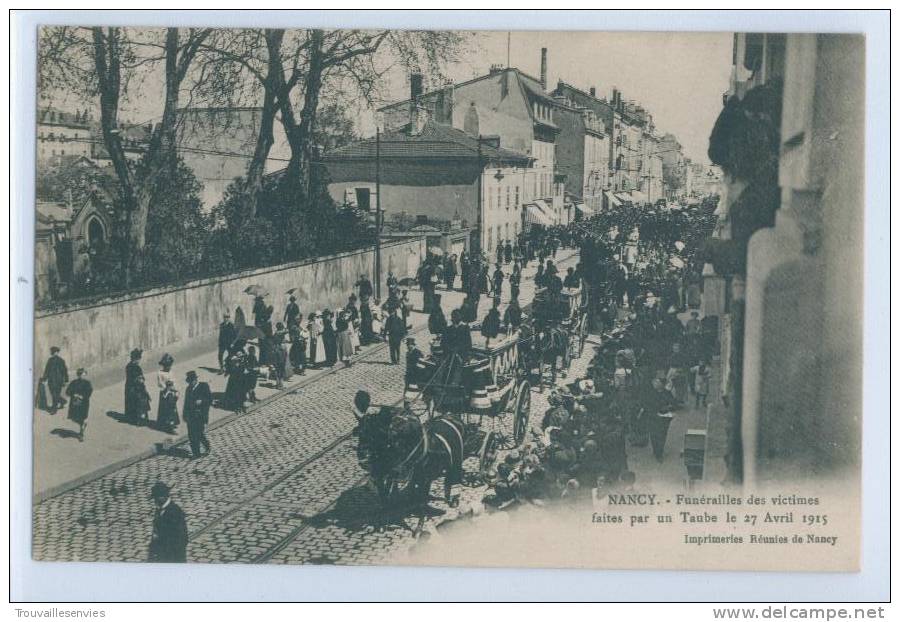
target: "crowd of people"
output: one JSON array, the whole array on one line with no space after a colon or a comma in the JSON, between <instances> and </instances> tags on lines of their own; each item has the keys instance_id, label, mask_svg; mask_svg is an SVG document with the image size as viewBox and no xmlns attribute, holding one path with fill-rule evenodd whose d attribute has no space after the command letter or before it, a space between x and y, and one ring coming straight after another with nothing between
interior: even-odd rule
<instances>
[{"instance_id":1,"label":"crowd of people","mask_svg":"<svg viewBox=\"0 0 900 622\"><path fill-rule=\"evenodd\" d=\"M629 468L629 453L650 450L657 461L664 461L669 425L678 411L686 407L705 408L710 391L712 357L716 349L717 325L700 317L701 258L697 255L700 243L711 233L715 220L713 203L695 208L675 211L626 207L606 211L590 220L574 223L560 238L581 248L581 275L589 283L595 332L603 336L584 376L552 392L540 424L542 433L519 449L509 452L489 475L490 490L484 502L498 507L524 499L540 504L547 501L583 498L593 492L632 490L640 474Z\"/></svg>"}]
</instances>

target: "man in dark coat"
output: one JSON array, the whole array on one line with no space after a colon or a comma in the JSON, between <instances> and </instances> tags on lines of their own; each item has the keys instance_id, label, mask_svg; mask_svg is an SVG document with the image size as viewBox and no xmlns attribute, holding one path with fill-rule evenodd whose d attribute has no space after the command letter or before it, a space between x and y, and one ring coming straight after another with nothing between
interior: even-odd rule
<instances>
[{"instance_id":1,"label":"man in dark coat","mask_svg":"<svg viewBox=\"0 0 900 622\"><path fill-rule=\"evenodd\" d=\"M237 331L229 312L225 312L223 319L219 327L218 340L218 362L220 372L224 371L224 356L237 338Z\"/></svg>"},{"instance_id":2,"label":"man in dark coat","mask_svg":"<svg viewBox=\"0 0 900 622\"><path fill-rule=\"evenodd\" d=\"M469 325L463 322L461 313L458 309L454 309L451 313L451 326L447 328L442 339L442 343L446 356L457 355L464 361L468 360L472 345L471 333Z\"/></svg>"},{"instance_id":3,"label":"man in dark coat","mask_svg":"<svg viewBox=\"0 0 900 622\"><path fill-rule=\"evenodd\" d=\"M522 323L522 311L519 305L517 298L513 298L504 312L503 323L509 331L517 330Z\"/></svg>"},{"instance_id":4,"label":"man in dark coat","mask_svg":"<svg viewBox=\"0 0 900 622\"><path fill-rule=\"evenodd\" d=\"M392 308L386 322L386 331L388 336L391 364L399 364L400 358L400 348L403 338L406 334L406 328L405 324L398 314L396 308Z\"/></svg>"},{"instance_id":5,"label":"man in dark coat","mask_svg":"<svg viewBox=\"0 0 900 622\"><path fill-rule=\"evenodd\" d=\"M407 386L418 383L418 367L419 361L423 358L423 354L418 348L414 337L407 337L406 341L407 347L406 361L405 378L405 382Z\"/></svg>"},{"instance_id":6,"label":"man in dark coat","mask_svg":"<svg viewBox=\"0 0 900 622\"><path fill-rule=\"evenodd\" d=\"M498 263L492 276L493 286L493 293L495 300L499 301L501 296L503 282L505 278L505 275L499 263Z\"/></svg>"},{"instance_id":7,"label":"man in dark coat","mask_svg":"<svg viewBox=\"0 0 900 622\"><path fill-rule=\"evenodd\" d=\"M183 417L187 424L190 445L193 459L199 458L210 453L210 444L205 434L205 429L209 419L209 411L212 401L212 396L209 385L204 382L199 382L197 373L191 369L186 376L187 387L185 394L183 412ZM200 453L202 447L205 453Z\"/></svg>"},{"instance_id":8,"label":"man in dark coat","mask_svg":"<svg viewBox=\"0 0 900 622\"><path fill-rule=\"evenodd\" d=\"M52 401L49 411L54 414L57 409L65 405L66 401L62 396L62 392L69 380L67 368L65 361L59 355L60 349L54 346L49 349L51 354L46 363L44 371L41 380L46 382L50 392Z\"/></svg>"},{"instance_id":9,"label":"man in dark coat","mask_svg":"<svg viewBox=\"0 0 900 622\"><path fill-rule=\"evenodd\" d=\"M510 295L511 299L518 299L520 293L521 275L521 271L514 270L511 274L509 278L510 286Z\"/></svg>"},{"instance_id":10,"label":"man in dark coat","mask_svg":"<svg viewBox=\"0 0 900 622\"><path fill-rule=\"evenodd\" d=\"M148 561L158 563L185 563L188 543L188 532L185 515L182 509L170 499L170 487L159 481L151 489L150 498L154 501L156 508L153 523L153 529L149 546Z\"/></svg>"},{"instance_id":11,"label":"man in dark coat","mask_svg":"<svg viewBox=\"0 0 900 622\"><path fill-rule=\"evenodd\" d=\"M86 427L90 406L90 399L92 392L92 385L85 377L87 371L83 368L79 368L76 372L77 378L69 384L66 389L66 393L69 397L69 401L68 418L79 425L79 441L83 443L84 437L84 431Z\"/></svg>"},{"instance_id":12,"label":"man in dark coat","mask_svg":"<svg viewBox=\"0 0 900 622\"><path fill-rule=\"evenodd\" d=\"M485 346L489 347L491 339L499 336L501 325L501 320L499 312L499 299L495 298L492 308L490 309L482 322L481 331L486 340Z\"/></svg>"}]
</instances>

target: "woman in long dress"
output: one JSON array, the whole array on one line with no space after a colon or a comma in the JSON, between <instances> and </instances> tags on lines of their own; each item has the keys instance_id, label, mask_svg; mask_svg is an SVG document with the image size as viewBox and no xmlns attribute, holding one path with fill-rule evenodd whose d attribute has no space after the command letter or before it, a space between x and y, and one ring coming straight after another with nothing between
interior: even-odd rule
<instances>
[{"instance_id":1,"label":"woman in long dress","mask_svg":"<svg viewBox=\"0 0 900 622\"><path fill-rule=\"evenodd\" d=\"M360 325L359 312L356 306L356 299L355 295L351 295L348 304L345 309L348 315L349 326L348 330L354 353L355 352L359 352L361 348L359 329Z\"/></svg>"},{"instance_id":2,"label":"woman in long dress","mask_svg":"<svg viewBox=\"0 0 900 622\"><path fill-rule=\"evenodd\" d=\"M382 313L379 300L375 298L374 302L370 301L369 303L372 315L372 332L376 339L384 339L384 324L382 318Z\"/></svg>"},{"instance_id":3,"label":"woman in long dress","mask_svg":"<svg viewBox=\"0 0 900 622\"><path fill-rule=\"evenodd\" d=\"M361 344L369 344L375 341L375 336L373 330L373 320L372 311L368 301L361 303L360 313L361 335Z\"/></svg>"},{"instance_id":4,"label":"woman in long dress","mask_svg":"<svg viewBox=\"0 0 900 622\"><path fill-rule=\"evenodd\" d=\"M354 352L354 347L350 335L351 325L349 315L346 311L340 312L336 321L337 337L337 354L340 360L347 366L351 366L351 358Z\"/></svg>"},{"instance_id":5,"label":"woman in long dress","mask_svg":"<svg viewBox=\"0 0 900 622\"><path fill-rule=\"evenodd\" d=\"M83 443L90 407L90 398L93 390L90 382L85 378L86 372L83 368L79 368L76 373L77 378L70 383L66 389L65 393L69 397L68 412L67 418L79 425L79 441Z\"/></svg>"},{"instance_id":6,"label":"woman in long dress","mask_svg":"<svg viewBox=\"0 0 900 622\"><path fill-rule=\"evenodd\" d=\"M178 392L175 388L174 380L169 379L165 381L163 390L160 391L157 424L159 428L171 434L175 432L175 429L179 422L178 409L177 403L178 399Z\"/></svg>"},{"instance_id":7,"label":"woman in long dress","mask_svg":"<svg viewBox=\"0 0 900 622\"><path fill-rule=\"evenodd\" d=\"M295 372L301 375L305 375L305 366L309 335L308 331L302 321L302 314L297 317L297 323L291 326L290 331L291 345L289 355L291 365Z\"/></svg>"},{"instance_id":8,"label":"woman in long dress","mask_svg":"<svg viewBox=\"0 0 900 622\"><path fill-rule=\"evenodd\" d=\"M329 367L333 367L337 360L338 352L337 338L333 321L333 314L329 309L325 309L322 314L323 326L322 340L325 353L325 364Z\"/></svg>"},{"instance_id":9,"label":"woman in long dress","mask_svg":"<svg viewBox=\"0 0 900 622\"><path fill-rule=\"evenodd\" d=\"M171 426L167 421L169 416L164 413L163 395L166 390L167 384L171 381L174 387L174 378L171 371L175 359L169 354L165 353L162 357L159 362L160 369L157 373L157 386L159 393L159 399L157 417L157 425L162 429L166 429Z\"/></svg>"},{"instance_id":10,"label":"woman in long dress","mask_svg":"<svg viewBox=\"0 0 900 622\"><path fill-rule=\"evenodd\" d=\"M237 412L243 411L246 394L246 381L245 376L247 364L244 348L245 341L238 339L229 351L225 366L227 379L224 397L226 407Z\"/></svg>"},{"instance_id":11,"label":"woman in long dress","mask_svg":"<svg viewBox=\"0 0 900 622\"><path fill-rule=\"evenodd\" d=\"M125 404L124 408L126 417L138 420L148 421L148 414L150 410L150 398L146 388L143 372L140 364L142 349L134 349L130 355L130 362L126 365L125 398Z\"/></svg>"},{"instance_id":12,"label":"woman in long dress","mask_svg":"<svg viewBox=\"0 0 900 622\"><path fill-rule=\"evenodd\" d=\"M324 355L321 359L317 358L319 338L320 331L316 319L317 315L316 311L309 314L307 325L308 339L308 352L307 363L309 367L315 367L324 360Z\"/></svg>"},{"instance_id":13,"label":"woman in long dress","mask_svg":"<svg viewBox=\"0 0 900 622\"><path fill-rule=\"evenodd\" d=\"M321 314L317 314L315 322L318 336L316 346L316 360L320 363L325 362L327 358L323 337L324 329L324 323Z\"/></svg>"}]
</instances>

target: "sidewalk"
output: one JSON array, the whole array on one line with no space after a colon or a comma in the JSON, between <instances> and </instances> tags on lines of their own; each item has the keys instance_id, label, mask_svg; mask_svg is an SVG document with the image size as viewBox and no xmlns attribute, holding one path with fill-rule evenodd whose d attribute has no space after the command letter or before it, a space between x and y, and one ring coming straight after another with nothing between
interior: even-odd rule
<instances>
[{"instance_id":1,"label":"sidewalk","mask_svg":"<svg viewBox=\"0 0 900 622\"><path fill-rule=\"evenodd\" d=\"M157 451L157 444L175 444L186 440L186 429L183 421L176 434L168 434L148 425L136 425L123 419L125 361L112 361L108 365L88 370L94 390L91 400L91 410L83 444L77 437L77 425L67 419L65 407L53 415L35 408L33 427L33 496L37 501L151 455ZM227 377L218 373L216 334L171 346L167 351L176 359L172 371L177 387L182 391L184 374L192 368L197 371L201 381L208 382L214 395L224 392ZM332 368L310 370L303 376L294 375L282 390L276 390L273 381L260 380L257 390L259 401L253 409L262 407L283 393L295 390L344 367L339 364ZM145 351L141 361L151 398L150 422L155 421L157 404L156 373L163 351ZM520 298L523 304L530 301L534 288L532 279L536 266L534 262L524 272ZM462 303L463 293L439 288L445 314ZM242 416L213 406L210 411L210 426L215 427ZM428 315L415 310L410 317L413 334L426 328ZM386 344L367 345L353 360L364 358L383 348ZM422 309L422 291L410 289L409 294L415 309ZM489 296L482 296L479 312L480 319L491 305ZM568 248L559 253L559 265L577 254ZM427 352L425 337L419 339L419 347ZM508 301L508 283L504 288L503 303ZM477 343L481 336L472 334Z\"/></svg>"}]
</instances>

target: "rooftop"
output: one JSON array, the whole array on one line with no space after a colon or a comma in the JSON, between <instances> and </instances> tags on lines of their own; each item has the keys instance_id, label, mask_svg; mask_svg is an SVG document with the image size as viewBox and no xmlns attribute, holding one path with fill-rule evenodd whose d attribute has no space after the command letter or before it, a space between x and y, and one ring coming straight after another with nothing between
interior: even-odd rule
<instances>
[{"instance_id":1,"label":"rooftop","mask_svg":"<svg viewBox=\"0 0 900 622\"><path fill-rule=\"evenodd\" d=\"M380 137L380 157L387 158L473 159L479 156L486 160L506 162L512 164L526 166L534 159L524 154L504 148L495 147L482 141L480 145L478 140L462 131L433 121L428 121L420 134L410 134L403 132L387 132ZM334 150L323 156L323 160L332 161L351 159L374 159L376 155L376 138L368 138Z\"/></svg>"}]
</instances>

